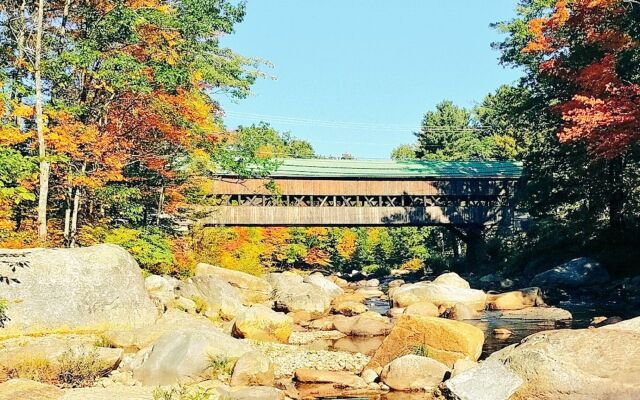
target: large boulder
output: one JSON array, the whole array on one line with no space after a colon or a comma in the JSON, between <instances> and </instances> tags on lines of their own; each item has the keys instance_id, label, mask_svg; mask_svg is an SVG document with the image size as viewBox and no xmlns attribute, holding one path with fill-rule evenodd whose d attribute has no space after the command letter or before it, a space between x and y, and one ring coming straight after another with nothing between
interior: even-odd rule
<instances>
[{"instance_id":1,"label":"large boulder","mask_svg":"<svg viewBox=\"0 0 640 400\"><path fill-rule=\"evenodd\" d=\"M274 288L276 309L289 312L307 312L311 318L316 318L328 314L330 309L331 299L327 294L314 285L302 282L302 277L293 274L279 273L272 273L267 275L266 280L271 283Z\"/></svg>"},{"instance_id":2,"label":"large boulder","mask_svg":"<svg viewBox=\"0 0 640 400\"><path fill-rule=\"evenodd\" d=\"M8 301L7 315L11 318L6 327L21 330L37 331L43 329L62 328L103 329L111 327L135 327L148 325L154 322L157 316L157 310L145 289L141 270L132 256L120 246L104 244L84 248L54 249L0 250L0 274L14 278L19 281L3 287L2 297ZM11 267L23 264L13 272Z\"/></svg>"},{"instance_id":3,"label":"large boulder","mask_svg":"<svg viewBox=\"0 0 640 400\"><path fill-rule=\"evenodd\" d=\"M424 283L420 283L403 285L402 287L394 288L392 294L392 299L396 307L406 307L412 304L420 302L429 302L438 307L442 306L446 308L450 308L457 303L463 303L475 310L484 310L486 301L486 295L482 290L460 288L460 287L434 283Z\"/></svg>"},{"instance_id":4,"label":"large boulder","mask_svg":"<svg viewBox=\"0 0 640 400\"><path fill-rule=\"evenodd\" d=\"M540 399L544 400L581 399L635 399L640 397L640 332L601 328L600 329L560 330L539 332L524 339L521 343L507 347L491 355L486 361L496 360L521 378L525 382L516 392L514 399Z\"/></svg>"},{"instance_id":5,"label":"large boulder","mask_svg":"<svg viewBox=\"0 0 640 400\"><path fill-rule=\"evenodd\" d=\"M243 297L245 302L249 304L256 303L260 303L269 300L272 294L272 288L270 284L262 278L238 271L217 267L209 264L201 263L196 266L195 272L195 276L202 276L213 275L227 282L239 290Z\"/></svg>"},{"instance_id":6,"label":"large boulder","mask_svg":"<svg viewBox=\"0 0 640 400\"><path fill-rule=\"evenodd\" d=\"M453 398L461 400L509 400L514 393L523 383L522 379L499 362L494 360L483 362L477 366L470 368L446 381L445 387Z\"/></svg>"},{"instance_id":7,"label":"large boulder","mask_svg":"<svg viewBox=\"0 0 640 400\"><path fill-rule=\"evenodd\" d=\"M433 283L445 285L452 286L464 289L469 289L471 288L469 283L458 275L457 273L453 272L447 272L449 273L444 273L440 275L433 280Z\"/></svg>"},{"instance_id":8,"label":"large boulder","mask_svg":"<svg viewBox=\"0 0 640 400\"><path fill-rule=\"evenodd\" d=\"M364 313L368 311L368 307L364 304L359 302L351 301L345 301L338 303L334 303L332 310L333 312L347 316L351 316L358 315Z\"/></svg>"},{"instance_id":9,"label":"large boulder","mask_svg":"<svg viewBox=\"0 0 640 400\"><path fill-rule=\"evenodd\" d=\"M235 322L233 330L235 335L239 337L263 341L274 341L287 343L293 329L293 319L288 315L274 311L266 306L260 305L252 305L243 313L239 315Z\"/></svg>"},{"instance_id":10,"label":"large boulder","mask_svg":"<svg viewBox=\"0 0 640 400\"><path fill-rule=\"evenodd\" d=\"M438 386L444 379L449 370L447 366L431 358L415 355L406 355L395 359L385 366L382 371L380 376L383 383L395 390L403 391L422 390L431 389Z\"/></svg>"},{"instance_id":11,"label":"large boulder","mask_svg":"<svg viewBox=\"0 0 640 400\"><path fill-rule=\"evenodd\" d=\"M498 294L489 294L487 300L487 308L493 310L517 310L529 307L544 306L545 304L542 294L542 292L538 287L534 287Z\"/></svg>"},{"instance_id":12,"label":"large boulder","mask_svg":"<svg viewBox=\"0 0 640 400\"><path fill-rule=\"evenodd\" d=\"M482 330L467 323L434 317L424 317L413 315L402 315L396 321L395 325L380 347L375 353L368 364L368 368L377 368L382 367L397 357L408 354L425 355L441 362L452 368L456 360L463 358L467 358L474 361L478 359L481 353L484 342L484 334Z\"/></svg>"},{"instance_id":13,"label":"large boulder","mask_svg":"<svg viewBox=\"0 0 640 400\"><path fill-rule=\"evenodd\" d=\"M333 320L333 325L334 329L348 336L374 336L385 335L389 333L393 325L388 318L374 312L370 311L351 317L347 317L340 315L336 316Z\"/></svg>"},{"instance_id":14,"label":"large boulder","mask_svg":"<svg viewBox=\"0 0 640 400\"><path fill-rule=\"evenodd\" d=\"M577 258L557 266L551 269L535 275L531 281L529 286L576 288L586 286L592 286L604 283L609 281L610 277L606 269L598 262L590 258L584 257Z\"/></svg>"},{"instance_id":15,"label":"large boulder","mask_svg":"<svg viewBox=\"0 0 640 400\"><path fill-rule=\"evenodd\" d=\"M249 344L229 336L219 330L213 329L177 329L162 336L150 347L140 351L131 365L134 377L145 385L168 385L189 380L198 380L211 364L213 362L226 363L239 358L244 354L252 350Z\"/></svg>"},{"instance_id":16,"label":"large boulder","mask_svg":"<svg viewBox=\"0 0 640 400\"><path fill-rule=\"evenodd\" d=\"M321 273L313 273L304 278L304 282L311 284L317 287L324 292L330 297L335 297L340 295L344 293L344 290L337 285L337 284L323 276Z\"/></svg>"},{"instance_id":17,"label":"large boulder","mask_svg":"<svg viewBox=\"0 0 640 400\"><path fill-rule=\"evenodd\" d=\"M198 300L206 304L205 315L215 317L219 316L226 320L230 320L236 317L244 311L243 299L238 289L237 289L224 280L215 275L204 275L200 276L196 276L180 283L176 289L176 293L183 297L193 300Z\"/></svg>"}]
</instances>

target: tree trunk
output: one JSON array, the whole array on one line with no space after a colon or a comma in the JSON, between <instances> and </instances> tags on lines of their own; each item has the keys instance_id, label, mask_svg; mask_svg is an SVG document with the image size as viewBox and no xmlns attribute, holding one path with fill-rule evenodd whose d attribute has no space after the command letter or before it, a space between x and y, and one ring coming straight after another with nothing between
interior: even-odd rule
<instances>
[{"instance_id":1,"label":"tree trunk","mask_svg":"<svg viewBox=\"0 0 640 400\"><path fill-rule=\"evenodd\" d=\"M39 196L37 212L38 234L38 239L44 243L47 239L47 205L49 186L49 179L50 167L49 163L46 159L46 147L44 135L43 106L42 81L41 64L44 9L44 0L38 0L38 6L36 28L35 60L34 64L35 84L35 102L36 116L35 114L38 144L39 166Z\"/></svg>"},{"instance_id":2,"label":"tree trunk","mask_svg":"<svg viewBox=\"0 0 640 400\"><path fill-rule=\"evenodd\" d=\"M625 200L623 176L624 166L623 156L619 156L608 161L608 173L609 189L608 193L609 199L609 226L613 232L620 232L623 228L623 209Z\"/></svg>"},{"instance_id":3,"label":"tree trunk","mask_svg":"<svg viewBox=\"0 0 640 400\"><path fill-rule=\"evenodd\" d=\"M71 242L70 237L71 215L72 209L71 204L71 200L73 197L73 190L69 187L68 196L66 199L65 217L64 222L64 234L65 246L69 247Z\"/></svg>"},{"instance_id":4,"label":"tree trunk","mask_svg":"<svg viewBox=\"0 0 640 400\"><path fill-rule=\"evenodd\" d=\"M485 251L483 230L483 226L471 226L466 229L467 232L466 237L466 266L466 272L470 272L472 270L477 270L478 266L484 261L485 255Z\"/></svg>"},{"instance_id":5,"label":"tree trunk","mask_svg":"<svg viewBox=\"0 0 640 400\"><path fill-rule=\"evenodd\" d=\"M160 216L162 212L163 208L164 200L164 185L161 185L159 194L159 198L157 210L156 219L156 226L160 226Z\"/></svg>"},{"instance_id":6,"label":"tree trunk","mask_svg":"<svg viewBox=\"0 0 640 400\"><path fill-rule=\"evenodd\" d=\"M78 186L75 191L73 202L73 209L71 221L70 247L75 247L77 236L78 217L79 209L81 203L82 189Z\"/></svg>"}]
</instances>

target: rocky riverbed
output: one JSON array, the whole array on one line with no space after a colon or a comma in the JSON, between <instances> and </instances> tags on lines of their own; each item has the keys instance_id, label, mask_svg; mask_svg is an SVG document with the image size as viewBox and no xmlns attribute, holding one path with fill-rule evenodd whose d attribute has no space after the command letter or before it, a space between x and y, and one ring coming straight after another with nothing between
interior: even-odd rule
<instances>
[{"instance_id":1,"label":"rocky riverbed","mask_svg":"<svg viewBox=\"0 0 640 400\"><path fill-rule=\"evenodd\" d=\"M0 331L0 399L129 399L152 400L225 399L310 399L345 396L373 399L527 399L640 398L640 319L599 318L587 323L591 317L564 298L566 308L549 306L544 291L535 285L519 289L492 277L466 279L452 272L408 283L400 279L351 279L318 273L303 275L286 272L257 277L200 263L193 277L184 280L154 275L143 278L142 272L128 252L111 244L79 249L42 249L0 252L2 275L13 276L18 282L2 288L10 319ZM535 277L531 282L558 290L582 288L586 285L606 285L610 278L598 264L576 260ZM501 291L486 291L488 282ZM580 320L573 321L572 311L580 313ZM477 281L484 291L469 284Z\"/></svg>"}]
</instances>

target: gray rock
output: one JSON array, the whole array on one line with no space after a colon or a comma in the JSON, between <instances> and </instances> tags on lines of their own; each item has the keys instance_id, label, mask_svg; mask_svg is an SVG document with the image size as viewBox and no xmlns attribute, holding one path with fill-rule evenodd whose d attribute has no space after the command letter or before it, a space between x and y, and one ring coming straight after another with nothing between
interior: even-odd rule
<instances>
[{"instance_id":1,"label":"gray rock","mask_svg":"<svg viewBox=\"0 0 640 400\"><path fill-rule=\"evenodd\" d=\"M640 332L599 328L598 329L558 330L540 332L526 338L519 344L509 346L491 355L486 361L496 360L520 377L525 382L517 391L516 396L520 399L551 399L555 400L594 399L640 399Z\"/></svg>"},{"instance_id":2,"label":"gray rock","mask_svg":"<svg viewBox=\"0 0 640 400\"><path fill-rule=\"evenodd\" d=\"M57 328L61 327L91 329L103 329L107 327L135 327L149 325L155 321L158 313L145 288L141 270L132 256L122 248L114 245L103 244L84 248L53 249L0 250L0 275L6 275L18 279L19 283L4 286L2 296L9 301L7 313L11 319L6 326L20 329L37 330L41 328ZM27 266L11 273L9 265L15 262L23 263Z\"/></svg>"},{"instance_id":3,"label":"gray rock","mask_svg":"<svg viewBox=\"0 0 640 400\"><path fill-rule=\"evenodd\" d=\"M220 279L224 280L232 286L238 289L242 296L245 304L261 303L270 299L272 294L272 287L265 279L238 271L222 268L207 264L201 263L196 266L195 273L196 277L201 276L213 275Z\"/></svg>"},{"instance_id":4,"label":"gray rock","mask_svg":"<svg viewBox=\"0 0 640 400\"><path fill-rule=\"evenodd\" d=\"M324 292L329 296L333 298L340 295L344 293L344 290L338 286L338 285L326 278L320 273L314 273L304 278L304 282L311 284L317 287Z\"/></svg>"},{"instance_id":5,"label":"gray rock","mask_svg":"<svg viewBox=\"0 0 640 400\"><path fill-rule=\"evenodd\" d=\"M495 360L490 361L486 361L475 367L467 370L446 381L445 386L450 393L458 400L508 400L524 382L520 377L512 372L501 363Z\"/></svg>"},{"instance_id":6,"label":"gray rock","mask_svg":"<svg viewBox=\"0 0 640 400\"><path fill-rule=\"evenodd\" d=\"M245 354L239 358L234 367L230 382L231 386L273 386L275 381L274 367L266 357L260 352L254 351Z\"/></svg>"},{"instance_id":7,"label":"gray rock","mask_svg":"<svg viewBox=\"0 0 640 400\"><path fill-rule=\"evenodd\" d=\"M383 383L395 390L405 391L418 390L425 390L433 388L440 384L449 370L447 366L431 358L415 355L406 355L395 359L386 365L383 369L380 376Z\"/></svg>"},{"instance_id":8,"label":"gray rock","mask_svg":"<svg viewBox=\"0 0 640 400\"><path fill-rule=\"evenodd\" d=\"M577 258L534 276L530 283L530 286L575 288L585 286L591 286L601 284L610 280L610 277L606 269L598 262L592 259L585 257Z\"/></svg>"},{"instance_id":9,"label":"gray rock","mask_svg":"<svg viewBox=\"0 0 640 400\"><path fill-rule=\"evenodd\" d=\"M177 328L210 329L218 329L211 321L204 317L192 315L176 309L171 309L161 316L154 324L149 326L131 330L112 330L104 333L105 338L118 347L134 349L141 349L150 345L163 335L173 331Z\"/></svg>"},{"instance_id":10,"label":"gray rock","mask_svg":"<svg viewBox=\"0 0 640 400\"><path fill-rule=\"evenodd\" d=\"M252 350L249 344L231 337L216 329L177 329L162 336L149 348L141 350L132 364L134 377L145 385L167 385L190 380L197 381L210 365L212 361L225 362L236 360L244 354Z\"/></svg>"},{"instance_id":11,"label":"gray rock","mask_svg":"<svg viewBox=\"0 0 640 400\"><path fill-rule=\"evenodd\" d=\"M311 317L317 317L328 314L330 309L331 299L325 292L318 290L317 286L302 282L302 278L293 274L281 273L283 274L273 273L266 277L267 281L271 283L274 288L275 294L275 305L277 309L290 312L308 312Z\"/></svg>"},{"instance_id":12,"label":"gray rock","mask_svg":"<svg viewBox=\"0 0 640 400\"><path fill-rule=\"evenodd\" d=\"M194 299L198 298L205 302L207 306L206 315L214 317L218 315L224 319L231 320L244 311L244 307L241 293L227 282L216 275L204 275L191 278L186 281L179 284L176 291L179 295L190 299Z\"/></svg>"}]
</instances>

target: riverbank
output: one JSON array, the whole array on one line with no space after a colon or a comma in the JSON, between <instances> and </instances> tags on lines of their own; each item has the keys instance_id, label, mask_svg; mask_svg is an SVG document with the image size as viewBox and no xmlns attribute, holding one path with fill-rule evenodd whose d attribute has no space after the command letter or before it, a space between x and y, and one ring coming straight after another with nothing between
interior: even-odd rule
<instances>
[{"instance_id":1,"label":"riverbank","mask_svg":"<svg viewBox=\"0 0 640 400\"><path fill-rule=\"evenodd\" d=\"M132 256L118 246L102 245L82 249L32 250L0 253L4 261L19 263L14 273L9 265L4 272L18 279L4 290L10 319L0 333L0 399L143 399L147 400L228 399L313 399L331 396L358 396L372 399L441 398L568 398L593 395L623 398L640 394L640 386L632 376L640 374L640 350L627 344L640 342L639 318L617 324L618 319L600 320L587 304L561 303L564 307L549 306L543 290L533 287L495 292L476 289L467 280L453 272L409 283L396 276L380 280L361 276L349 281L337 275L272 273L259 277L200 263L193 277L183 280L157 275L144 276Z\"/></svg>"}]
</instances>

